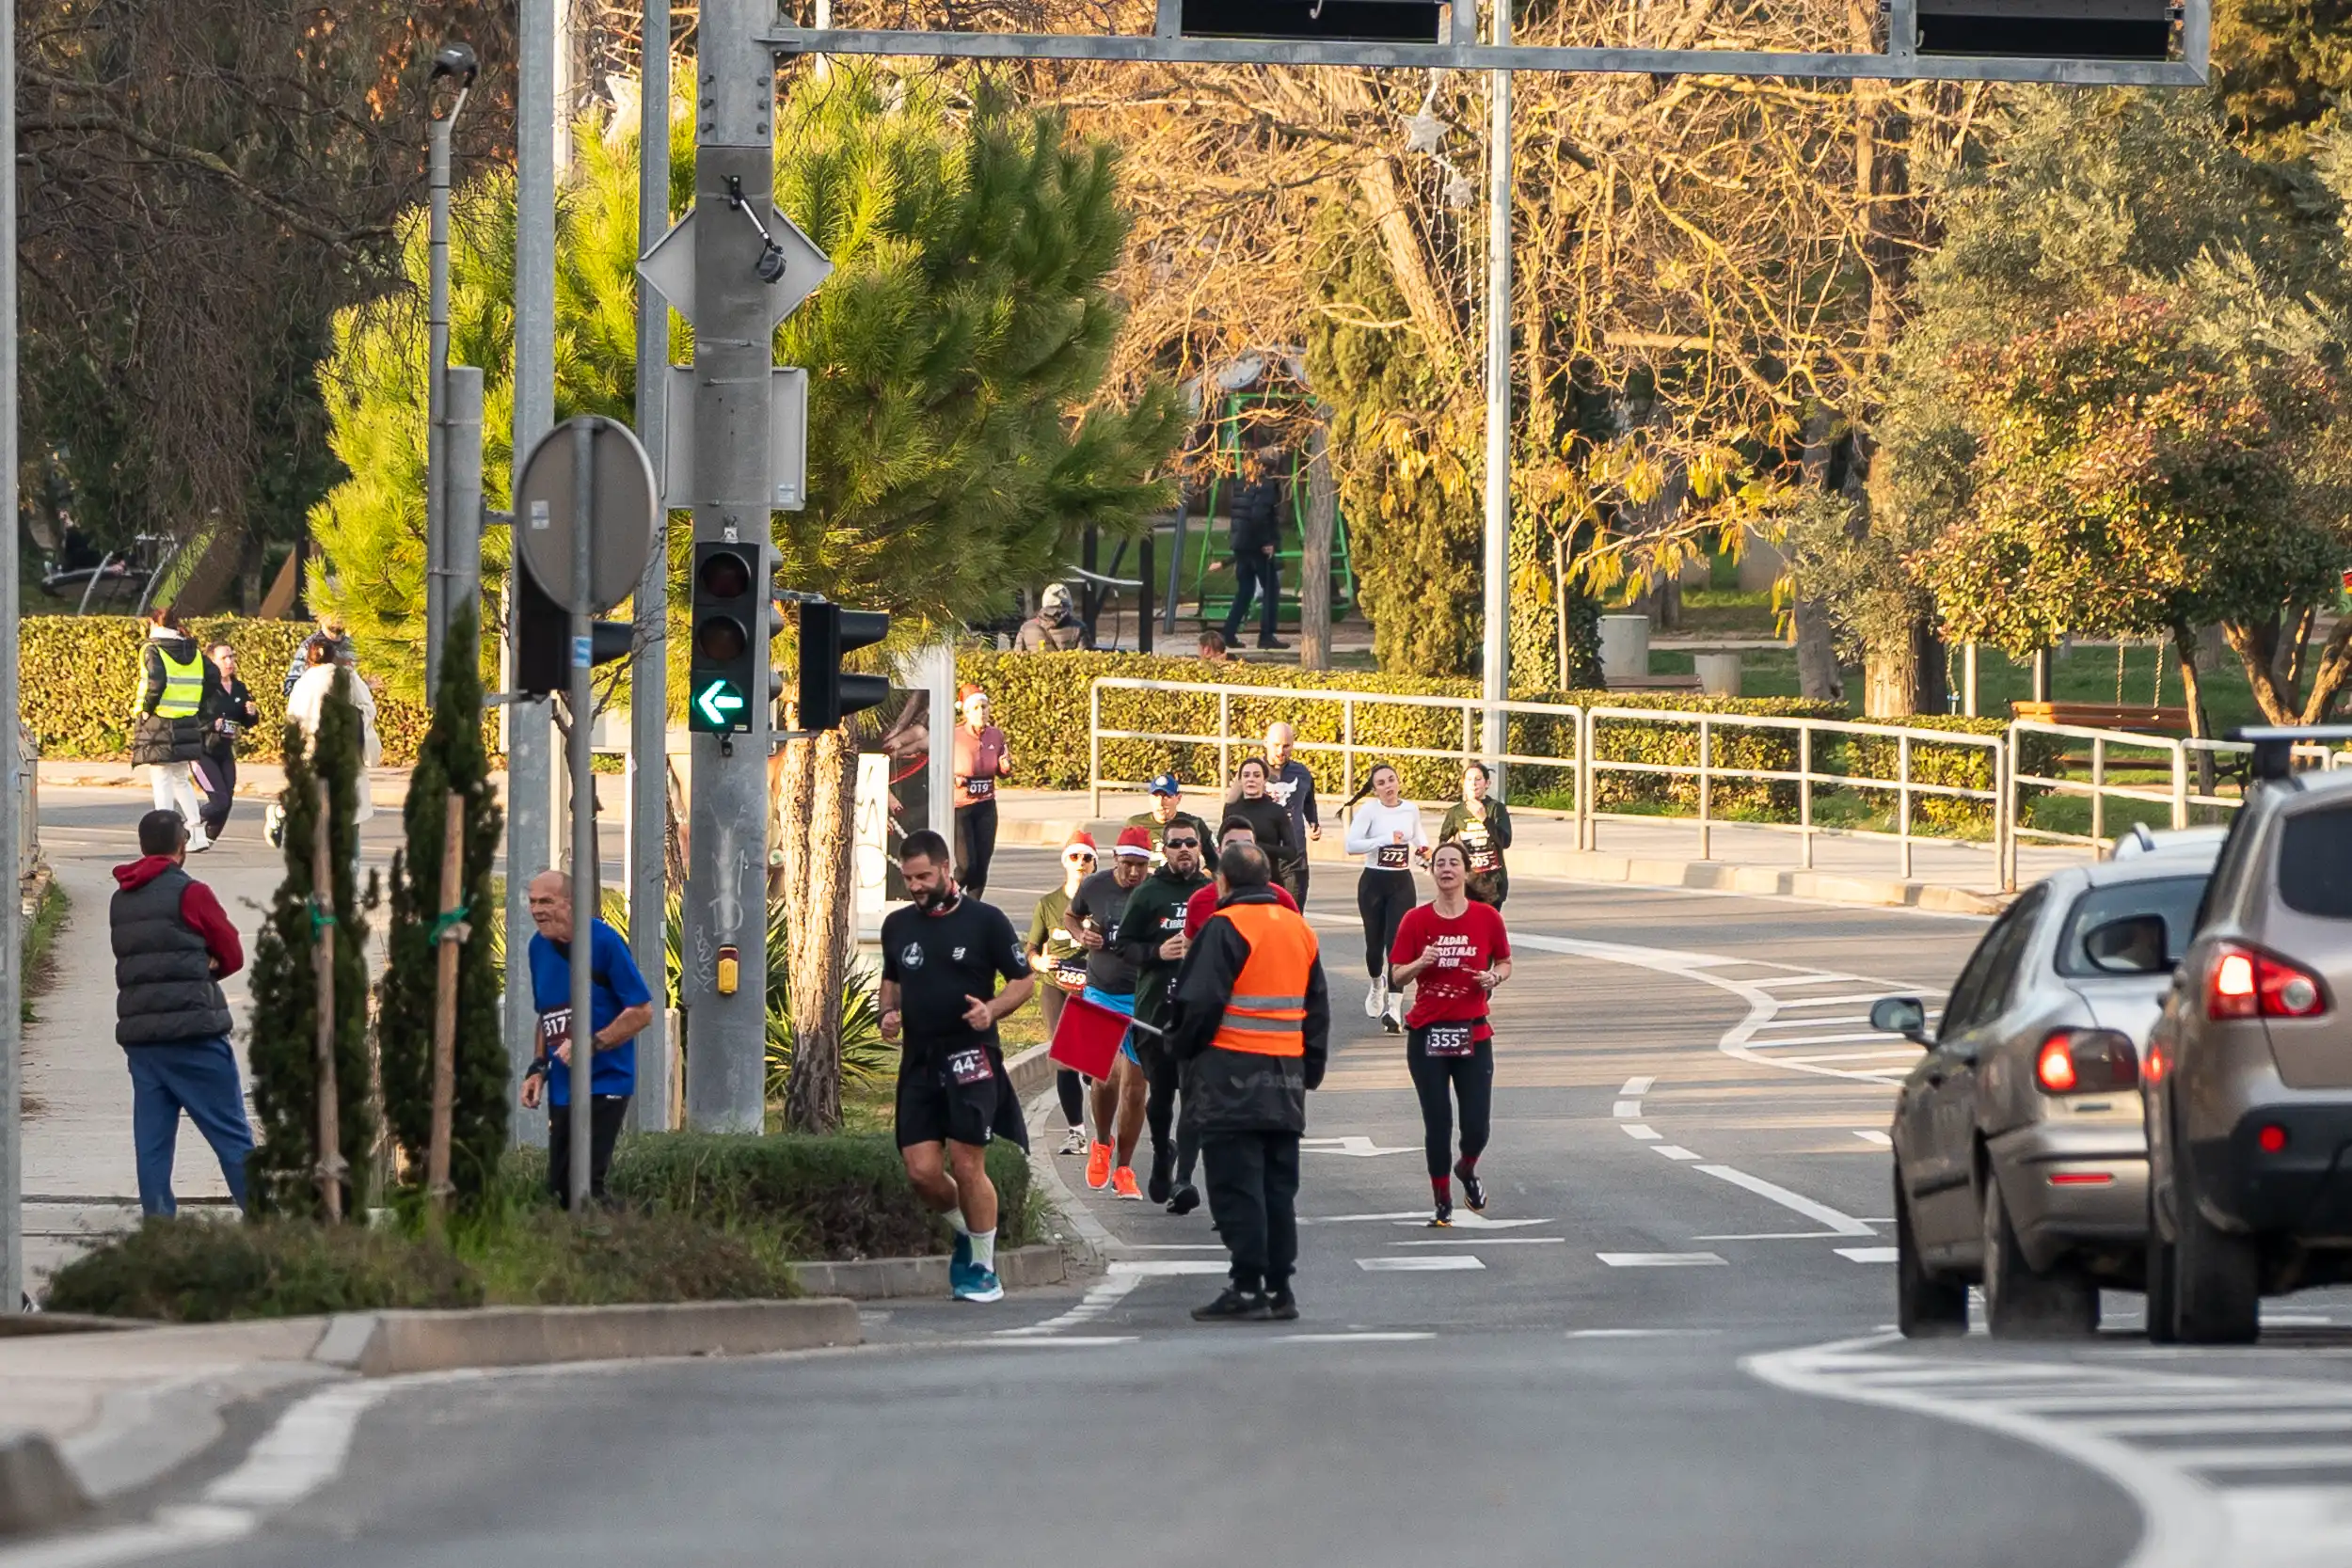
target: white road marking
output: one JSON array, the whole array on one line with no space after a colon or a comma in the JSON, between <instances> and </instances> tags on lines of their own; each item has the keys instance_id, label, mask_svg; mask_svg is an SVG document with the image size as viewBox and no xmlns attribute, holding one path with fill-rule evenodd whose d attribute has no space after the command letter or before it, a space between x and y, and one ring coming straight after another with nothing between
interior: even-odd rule
<instances>
[{"instance_id":1,"label":"white road marking","mask_svg":"<svg viewBox=\"0 0 2352 1568\"><path fill-rule=\"evenodd\" d=\"M1642 1114L1641 1103L1638 1099L1623 1099L1616 1101L1613 1108L1613 1115L1619 1119L1637 1119Z\"/></svg>"},{"instance_id":2,"label":"white road marking","mask_svg":"<svg viewBox=\"0 0 2352 1568\"><path fill-rule=\"evenodd\" d=\"M1565 1244L1565 1237L1518 1237L1500 1236L1481 1239L1476 1244L1482 1247L1496 1245L1522 1245ZM1390 1245L1418 1247L1443 1246L1458 1247L1467 1244L1457 1240L1399 1240Z\"/></svg>"},{"instance_id":3,"label":"white road marking","mask_svg":"<svg viewBox=\"0 0 2352 1568\"><path fill-rule=\"evenodd\" d=\"M1009 1334L1003 1336L960 1342L970 1347L1046 1349L1051 1348L1097 1348L1139 1342L1141 1336L1057 1336L1052 1338Z\"/></svg>"},{"instance_id":4,"label":"white road marking","mask_svg":"<svg viewBox=\"0 0 2352 1568\"><path fill-rule=\"evenodd\" d=\"M1656 1082L1654 1076L1636 1076L1629 1079L1618 1093L1622 1095L1638 1098L1648 1093Z\"/></svg>"},{"instance_id":5,"label":"white road marking","mask_svg":"<svg viewBox=\"0 0 2352 1568\"><path fill-rule=\"evenodd\" d=\"M1463 1209L1453 1215L1452 1224L1458 1228L1477 1230L1498 1230L1516 1229L1556 1223L1553 1219L1540 1217L1507 1219L1497 1219ZM1415 1215L1412 1220L1399 1220L1398 1224L1425 1224L1428 1216L1425 1211Z\"/></svg>"},{"instance_id":6,"label":"white road marking","mask_svg":"<svg viewBox=\"0 0 2352 1568\"><path fill-rule=\"evenodd\" d=\"M1670 1159L1680 1162L1696 1162L1704 1157L1683 1147L1668 1144L1651 1145L1653 1151Z\"/></svg>"},{"instance_id":7,"label":"white road marking","mask_svg":"<svg viewBox=\"0 0 2352 1568\"><path fill-rule=\"evenodd\" d=\"M1724 1265L1726 1260L1717 1254L1710 1252L1657 1253L1637 1252L1599 1252L1595 1255L1605 1265L1614 1268L1714 1266Z\"/></svg>"},{"instance_id":8,"label":"white road marking","mask_svg":"<svg viewBox=\"0 0 2352 1568\"><path fill-rule=\"evenodd\" d=\"M995 1331L997 1338L1014 1340L1058 1335L1061 1330L1098 1321L1106 1315L1148 1278L1173 1275L1224 1275L1230 1272L1230 1264L1211 1259L1121 1259L1109 1263L1107 1275L1089 1288L1077 1305L1056 1317L1035 1323Z\"/></svg>"},{"instance_id":9,"label":"white road marking","mask_svg":"<svg viewBox=\"0 0 2352 1568\"><path fill-rule=\"evenodd\" d=\"M2186 1415L2126 1416L2091 1419L2082 1423L2110 1436L2146 1436L2219 1434L2224 1433L2274 1434L2281 1431L2307 1431L2352 1429L2352 1410L2328 1410L2304 1413L2265 1409L2253 1412L2220 1412Z\"/></svg>"},{"instance_id":10,"label":"white road marking","mask_svg":"<svg viewBox=\"0 0 2352 1568\"><path fill-rule=\"evenodd\" d=\"M1887 1132L1875 1129L1854 1129L1853 1135L1867 1143L1891 1148L1891 1135Z\"/></svg>"},{"instance_id":11,"label":"white road marking","mask_svg":"<svg viewBox=\"0 0 2352 1568\"><path fill-rule=\"evenodd\" d=\"M1276 1342L1299 1343L1391 1343L1432 1340L1438 1336L1432 1331L1365 1331L1292 1334L1273 1337Z\"/></svg>"},{"instance_id":12,"label":"white road marking","mask_svg":"<svg viewBox=\"0 0 2352 1568\"><path fill-rule=\"evenodd\" d=\"M1460 1254L1434 1255L1368 1258L1356 1259L1359 1268L1367 1272L1453 1272L1484 1271L1485 1265L1475 1255Z\"/></svg>"},{"instance_id":13,"label":"white road marking","mask_svg":"<svg viewBox=\"0 0 2352 1568\"><path fill-rule=\"evenodd\" d=\"M1826 1230L1812 1230L1804 1232L1752 1233L1737 1233L1697 1236L1691 1239L1697 1242L1785 1241L1836 1239L1842 1233Z\"/></svg>"},{"instance_id":14,"label":"white road marking","mask_svg":"<svg viewBox=\"0 0 2352 1568\"><path fill-rule=\"evenodd\" d=\"M1869 1236L1874 1234L1869 1226L1855 1217L1737 1168L1720 1164L1697 1164L1693 1169L1746 1190L1813 1220L1842 1235Z\"/></svg>"},{"instance_id":15,"label":"white road marking","mask_svg":"<svg viewBox=\"0 0 2352 1568\"><path fill-rule=\"evenodd\" d=\"M1776 1037L1766 1042L1775 1050L1780 1048L1865 1042L1900 1041L1901 1037L1883 1031L1867 1030L1826 1033L1794 1037ZM1909 1054L1918 1055L1918 1047L1912 1046Z\"/></svg>"},{"instance_id":16,"label":"white road marking","mask_svg":"<svg viewBox=\"0 0 2352 1568\"><path fill-rule=\"evenodd\" d=\"M1713 1329L1601 1328L1567 1331L1566 1338L1571 1339L1589 1338L1600 1339L1712 1336L1720 1332Z\"/></svg>"},{"instance_id":17,"label":"white road marking","mask_svg":"<svg viewBox=\"0 0 2352 1568\"><path fill-rule=\"evenodd\" d=\"M1364 1158L1387 1154L1420 1152L1418 1146L1381 1147L1375 1145L1370 1137L1359 1135L1344 1135L1330 1137L1304 1137L1300 1139L1300 1151Z\"/></svg>"},{"instance_id":18,"label":"white road marking","mask_svg":"<svg viewBox=\"0 0 2352 1568\"><path fill-rule=\"evenodd\" d=\"M1838 1256L1858 1263L1874 1264L1892 1264L1898 1261L1898 1248L1891 1246L1874 1246L1870 1247L1843 1247L1833 1249Z\"/></svg>"},{"instance_id":19,"label":"white road marking","mask_svg":"<svg viewBox=\"0 0 2352 1568\"><path fill-rule=\"evenodd\" d=\"M344 1384L315 1393L293 1406L252 1449L238 1467L212 1482L203 1493L203 1501L214 1506L278 1509L311 1492L340 1472L347 1459L359 1417L392 1392L391 1384L379 1380Z\"/></svg>"},{"instance_id":20,"label":"white road marking","mask_svg":"<svg viewBox=\"0 0 2352 1568\"><path fill-rule=\"evenodd\" d=\"M1893 1062L1915 1062L1922 1053L1915 1045L1905 1044L1899 1047L1880 1050L1818 1053L1781 1059L1789 1064L1829 1064L1879 1061Z\"/></svg>"},{"instance_id":21,"label":"white road marking","mask_svg":"<svg viewBox=\"0 0 2352 1568\"><path fill-rule=\"evenodd\" d=\"M1655 1141L1661 1139L1661 1135L1646 1124L1637 1123L1620 1123L1621 1129L1629 1136L1639 1141Z\"/></svg>"}]
</instances>

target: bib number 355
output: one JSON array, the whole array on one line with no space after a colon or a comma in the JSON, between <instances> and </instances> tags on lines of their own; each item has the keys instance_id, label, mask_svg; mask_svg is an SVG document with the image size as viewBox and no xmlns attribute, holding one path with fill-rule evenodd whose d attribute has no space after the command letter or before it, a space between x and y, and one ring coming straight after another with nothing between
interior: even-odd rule
<instances>
[{"instance_id":1,"label":"bib number 355","mask_svg":"<svg viewBox=\"0 0 2352 1568\"><path fill-rule=\"evenodd\" d=\"M1469 1056L1474 1053L1471 1025L1468 1023L1432 1024L1423 1033L1423 1051L1430 1057L1456 1057Z\"/></svg>"}]
</instances>

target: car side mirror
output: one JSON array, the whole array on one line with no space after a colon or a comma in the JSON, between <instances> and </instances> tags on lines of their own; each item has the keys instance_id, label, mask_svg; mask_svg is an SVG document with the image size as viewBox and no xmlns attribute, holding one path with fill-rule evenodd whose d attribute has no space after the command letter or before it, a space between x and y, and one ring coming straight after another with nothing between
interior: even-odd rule
<instances>
[{"instance_id":1,"label":"car side mirror","mask_svg":"<svg viewBox=\"0 0 2352 1568\"><path fill-rule=\"evenodd\" d=\"M1923 1003L1919 999L1911 997L1881 998L1873 1004L1869 1016L1870 1024L1876 1030L1896 1035L1925 1047L1931 1043L1926 1034L1926 1014Z\"/></svg>"},{"instance_id":2,"label":"car side mirror","mask_svg":"<svg viewBox=\"0 0 2352 1568\"><path fill-rule=\"evenodd\" d=\"M2082 938L2084 954L2092 966L2107 974L2165 974L2173 967L2168 958L2168 927L2163 916L2153 912L2117 918L2094 927Z\"/></svg>"}]
</instances>

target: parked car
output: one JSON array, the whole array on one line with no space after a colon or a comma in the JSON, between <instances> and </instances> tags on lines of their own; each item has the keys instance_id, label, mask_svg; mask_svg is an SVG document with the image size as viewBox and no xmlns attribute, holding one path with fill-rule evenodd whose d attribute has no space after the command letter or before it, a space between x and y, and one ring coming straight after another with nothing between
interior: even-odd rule
<instances>
[{"instance_id":1,"label":"parked car","mask_svg":"<svg viewBox=\"0 0 2352 1568\"><path fill-rule=\"evenodd\" d=\"M2188 854L2201 857L2210 865L2227 833L2227 826L2204 826L2156 831L2142 824L2135 824L2113 842L2105 858L2119 861L2150 855L2172 855Z\"/></svg>"},{"instance_id":2,"label":"parked car","mask_svg":"<svg viewBox=\"0 0 2352 1568\"><path fill-rule=\"evenodd\" d=\"M1919 1041L1926 1053L1899 1088L1893 1125L1899 1327L1908 1337L1965 1333L1970 1283L1981 1283L1991 1332L2002 1336L2090 1333L2097 1327L2100 1285L2138 1288L2146 1253L2146 1143L2137 1091L2139 1049L2191 932L2212 858L2183 851L2065 869L2026 891L1985 934L1955 983L1931 1037L1927 1013L1917 998L1883 998L1871 1008L1872 1025Z\"/></svg>"},{"instance_id":3,"label":"parked car","mask_svg":"<svg viewBox=\"0 0 2352 1568\"><path fill-rule=\"evenodd\" d=\"M2292 771L2288 748L2296 741L2342 740L2352 728L2244 731L2255 742L2254 783L2220 852L2196 933L2152 1032L2140 1090L2149 1134L2152 1218L2145 1268L2152 1338L2204 1343L2245 1342L2258 1335L2261 1297L2352 1278L2352 1172L2344 1168L2352 1138L2352 1024L2342 1000L2352 980L2352 771Z\"/></svg>"}]
</instances>

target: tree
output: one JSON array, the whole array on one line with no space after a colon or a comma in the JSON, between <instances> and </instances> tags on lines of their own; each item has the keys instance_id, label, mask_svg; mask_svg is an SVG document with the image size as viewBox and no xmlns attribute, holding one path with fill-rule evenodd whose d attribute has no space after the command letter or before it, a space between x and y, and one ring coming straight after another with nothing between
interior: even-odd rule
<instances>
[{"instance_id":1,"label":"tree","mask_svg":"<svg viewBox=\"0 0 2352 1568\"><path fill-rule=\"evenodd\" d=\"M356 874L358 856L357 792L361 775L361 729L357 707L337 694L326 702L314 747L294 724L285 727L282 749L285 874L256 942L251 977L253 1014L248 1053L253 1101L262 1134L248 1164L256 1210L294 1214L319 1214L317 1132L320 1087L316 1037L320 1001L312 955L321 941L333 943L333 1031L340 1152L346 1168L342 1214L346 1220L361 1220L376 1128L368 1048L367 924ZM327 833L333 912L330 925L316 895L312 859L320 832ZM319 819L314 782L327 784L327 820ZM375 898L373 876L365 891L370 907Z\"/></svg>"},{"instance_id":2,"label":"tree","mask_svg":"<svg viewBox=\"0 0 2352 1568\"><path fill-rule=\"evenodd\" d=\"M378 1037L387 1119L396 1138L419 1163L429 1147L447 796L453 791L464 800L460 918L476 928L459 946L450 1173L458 1207L469 1206L487 1191L507 1144L509 1068L500 1024L501 978L486 930L494 907L490 872L501 848L501 819L482 739L480 673L469 659L445 659L430 729L421 745L404 807L405 847L394 854L389 879L388 966L379 986ZM452 625L452 647L471 646L477 632L471 609L461 607Z\"/></svg>"}]
</instances>

